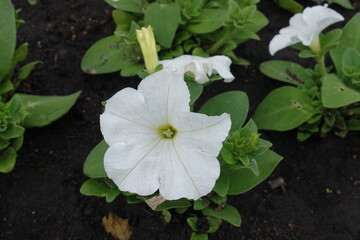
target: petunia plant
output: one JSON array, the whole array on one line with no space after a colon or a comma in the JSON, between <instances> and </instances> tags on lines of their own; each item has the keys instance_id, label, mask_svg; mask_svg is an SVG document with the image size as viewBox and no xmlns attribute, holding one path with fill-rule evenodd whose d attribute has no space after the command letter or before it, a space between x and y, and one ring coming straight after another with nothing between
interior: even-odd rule
<instances>
[{"instance_id":1,"label":"petunia plant","mask_svg":"<svg viewBox=\"0 0 360 240\"><path fill-rule=\"evenodd\" d=\"M234 91L223 93L212 98L202 105L197 112L192 111L196 106L196 101L201 95L204 87L210 84L212 80L224 78L228 82L235 79L230 70L231 59L222 55L206 58L190 56L183 56L172 60L160 61L160 68L158 63L148 65L147 73L155 66L156 72L151 74L145 74L137 89L129 88L122 89L106 101L104 113L100 117L100 127L104 138L89 154L84 164L84 173L90 178L81 186L81 194L103 197L110 202L120 195L127 197L128 203L146 203L151 209L161 212L164 221L170 222L172 213L186 214L187 222L192 230L191 239L207 239L209 233L215 232L220 226L223 220L239 228L242 219L236 208L227 203L228 196L247 192L268 177L282 158L269 149L273 144L260 138L256 125L252 120L244 125L248 110L248 98L244 92ZM198 227L205 223L209 228ZM154 59L151 53L148 57ZM150 50L154 46L148 46ZM145 57L147 51L143 51Z\"/></svg>"},{"instance_id":2,"label":"petunia plant","mask_svg":"<svg viewBox=\"0 0 360 240\"><path fill-rule=\"evenodd\" d=\"M68 96L39 96L24 94L14 93L22 81L26 80L33 69L36 65L42 62L36 61L28 63L19 68L18 64L26 59L28 52L28 46L27 42L16 48L16 30L23 21L18 18L19 10L15 11L13 6L10 0L0 0L0 91L0 173L8 173L14 168L18 151L22 145L24 136L25 128L40 127L47 125L64 115L74 104L80 93L79 92Z\"/></svg>"},{"instance_id":3,"label":"petunia plant","mask_svg":"<svg viewBox=\"0 0 360 240\"><path fill-rule=\"evenodd\" d=\"M260 69L264 74L271 78L290 84L292 86L283 86L272 91L260 104L254 113L254 120L260 129L283 131L299 128L297 138L301 141L305 140L315 133L320 133L320 137L325 135L332 130L339 136L344 137L349 131L360 130L360 33L359 25L360 21L360 14L355 15L346 25L343 29L334 29L322 35L321 31L331 24L344 20L341 15L325 6L317 6L310 8L306 8L303 13L297 14L290 19L290 26L280 30L280 34L276 35L270 43L270 53L274 54L279 50L288 46L292 46L300 51L299 57L306 58L313 58L316 63L313 69L305 68L293 62L274 60L262 63ZM329 52L330 58L326 57ZM331 60L332 64L327 64Z\"/></svg>"},{"instance_id":4,"label":"petunia plant","mask_svg":"<svg viewBox=\"0 0 360 240\"><path fill-rule=\"evenodd\" d=\"M298 13L302 12L304 8L302 4L301 4L296 0L273 0L274 2L282 8L283 8L293 13ZM335 4L339 5L344 8L352 10L354 7L351 0L308 0L309 4L311 2L309 1L320 3L324 3Z\"/></svg>"},{"instance_id":5,"label":"petunia plant","mask_svg":"<svg viewBox=\"0 0 360 240\"><path fill-rule=\"evenodd\" d=\"M91 46L85 54L82 60L81 67L84 72L91 74L100 74L120 71L122 76L134 76L144 68L144 60L141 53L142 46L137 43L136 30L152 25L158 45L156 46L160 59L172 59L186 54L207 57L217 54L228 55L235 64L246 65L250 63L236 54L235 50L238 45L249 39L259 40L258 31L268 24L268 19L257 9L256 4L261 0L158 0L154 1L142 0L104 0L116 9L112 13L116 27L114 34L98 41Z\"/></svg>"}]
</instances>

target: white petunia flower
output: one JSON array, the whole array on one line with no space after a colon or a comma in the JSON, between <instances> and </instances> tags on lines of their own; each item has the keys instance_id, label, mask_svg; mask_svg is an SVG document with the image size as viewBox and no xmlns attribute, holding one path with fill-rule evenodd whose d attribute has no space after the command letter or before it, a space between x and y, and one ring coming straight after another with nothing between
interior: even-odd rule
<instances>
[{"instance_id":1,"label":"white petunia flower","mask_svg":"<svg viewBox=\"0 0 360 240\"><path fill-rule=\"evenodd\" d=\"M220 116L208 116L203 114L191 112L189 107L190 95L183 77L168 70L162 70L147 77L139 83L138 90L126 88L118 92L107 101L104 112L100 117L101 131L109 147L105 154L104 164L107 175L113 180L120 190L135 193L142 196L151 195L159 189L161 196L168 200L173 200L181 198L196 199L209 193L213 188L220 173L220 167L217 157L222 146L222 142L227 137L231 124L230 115L225 113Z\"/></svg>"},{"instance_id":2,"label":"white petunia flower","mask_svg":"<svg viewBox=\"0 0 360 240\"><path fill-rule=\"evenodd\" d=\"M226 56L216 56L205 58L196 56L188 55L184 55L171 60L163 60L158 63L163 64L163 69L169 69L182 76L187 72L191 72L194 76L196 83L203 84L209 81L208 77L212 74L219 74L223 79L224 77L224 82L232 82L235 78L230 71L231 59Z\"/></svg>"},{"instance_id":3,"label":"white petunia flower","mask_svg":"<svg viewBox=\"0 0 360 240\"><path fill-rule=\"evenodd\" d=\"M319 38L319 34L326 28L332 24L344 20L343 16L331 9L327 8L327 5L321 6L308 7L301 13L295 14L290 20L290 26L281 29L278 35L275 36L271 41L269 47L270 54L273 55L278 51L293 44L297 43L302 42L303 45L308 46L315 52L319 52L320 48Z\"/></svg>"}]
</instances>

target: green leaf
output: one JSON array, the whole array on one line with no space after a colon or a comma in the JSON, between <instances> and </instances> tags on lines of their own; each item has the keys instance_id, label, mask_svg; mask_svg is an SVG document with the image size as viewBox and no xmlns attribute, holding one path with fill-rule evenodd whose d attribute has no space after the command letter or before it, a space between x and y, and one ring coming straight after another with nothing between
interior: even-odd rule
<instances>
[{"instance_id":1,"label":"green leaf","mask_svg":"<svg viewBox=\"0 0 360 240\"><path fill-rule=\"evenodd\" d=\"M18 151L21 147L23 143L24 137L24 135L22 135L16 138L17 139L12 139L11 142L11 146L16 150L14 151Z\"/></svg>"},{"instance_id":2,"label":"green leaf","mask_svg":"<svg viewBox=\"0 0 360 240\"><path fill-rule=\"evenodd\" d=\"M359 28L360 24L360 13L358 13L349 21L343 29L342 35L341 36L339 40L339 43L336 48L332 49L330 52L331 57L334 63L337 70L337 72L341 72L342 68L342 59L343 55L348 48L353 48L360 52L360 32Z\"/></svg>"},{"instance_id":3,"label":"green leaf","mask_svg":"<svg viewBox=\"0 0 360 240\"><path fill-rule=\"evenodd\" d=\"M360 92L357 91L346 86L336 75L332 74L328 74L323 77L322 95L322 100L324 107L329 108L337 108L349 105L349 104L354 103L360 101Z\"/></svg>"},{"instance_id":4,"label":"green leaf","mask_svg":"<svg viewBox=\"0 0 360 240\"><path fill-rule=\"evenodd\" d=\"M133 61L132 59L134 56L130 59L128 55L133 54L122 40L115 36L109 36L98 41L89 48L85 54L82 60L81 65L82 70L87 73L92 74L96 74L109 73L118 71L127 66L131 65Z\"/></svg>"},{"instance_id":5,"label":"green leaf","mask_svg":"<svg viewBox=\"0 0 360 240\"><path fill-rule=\"evenodd\" d=\"M136 64L131 64L125 67L121 70L121 76L125 77L129 77L137 75L140 71L144 69L144 65Z\"/></svg>"},{"instance_id":6,"label":"green leaf","mask_svg":"<svg viewBox=\"0 0 360 240\"><path fill-rule=\"evenodd\" d=\"M312 81L311 77L306 70L301 66L295 63L287 61L273 60L271 61L263 62L260 66L260 71L267 76L273 79L288 83L295 85L299 85L304 83L306 81Z\"/></svg>"},{"instance_id":7,"label":"green leaf","mask_svg":"<svg viewBox=\"0 0 360 240\"><path fill-rule=\"evenodd\" d=\"M203 85L199 84L195 82L186 82L188 88L190 93L190 105L194 104L196 100L200 97L203 91Z\"/></svg>"},{"instance_id":8,"label":"green leaf","mask_svg":"<svg viewBox=\"0 0 360 240\"><path fill-rule=\"evenodd\" d=\"M230 184L229 188L228 195L236 195L247 192L260 183L269 176L278 164L282 159L282 157L271 150L268 150L263 153L255 157L258 165L259 170L259 174L257 177L253 172L253 171L247 168L243 168L236 171L232 171L228 173L230 178Z\"/></svg>"},{"instance_id":9,"label":"green leaf","mask_svg":"<svg viewBox=\"0 0 360 240\"><path fill-rule=\"evenodd\" d=\"M162 213L163 218L166 223L170 223L171 221L171 217L172 219L171 213L167 210L163 210Z\"/></svg>"},{"instance_id":10,"label":"green leaf","mask_svg":"<svg viewBox=\"0 0 360 240\"><path fill-rule=\"evenodd\" d=\"M303 11L303 6L294 0L274 0L274 2L280 6L282 8L293 13L299 13Z\"/></svg>"},{"instance_id":11,"label":"green leaf","mask_svg":"<svg viewBox=\"0 0 360 240\"><path fill-rule=\"evenodd\" d=\"M164 202L157 206L156 211L161 211L176 208L183 208L190 207L192 205L190 201L184 198L176 200L174 200L169 201L169 200Z\"/></svg>"},{"instance_id":12,"label":"green leaf","mask_svg":"<svg viewBox=\"0 0 360 240\"><path fill-rule=\"evenodd\" d=\"M110 203L111 202L114 200L115 200L115 198L121 194L121 191L117 188L108 188L108 189L105 194L106 200L106 202Z\"/></svg>"},{"instance_id":13,"label":"green leaf","mask_svg":"<svg viewBox=\"0 0 360 240\"><path fill-rule=\"evenodd\" d=\"M219 228L222 222L222 220L218 218L212 217L208 217L210 216L206 217L207 220L209 224L209 230L208 228L207 233L212 233L216 232Z\"/></svg>"},{"instance_id":14,"label":"green leaf","mask_svg":"<svg viewBox=\"0 0 360 240\"><path fill-rule=\"evenodd\" d=\"M346 76L356 78L360 76L360 54L357 50L352 48L348 48L345 52L343 56L342 63L342 71Z\"/></svg>"},{"instance_id":15,"label":"green leaf","mask_svg":"<svg viewBox=\"0 0 360 240\"><path fill-rule=\"evenodd\" d=\"M324 54L331 49L335 47L339 44L339 38L340 38L342 34L342 30L340 29L335 29L325 34L320 34L320 38L321 54Z\"/></svg>"},{"instance_id":16,"label":"green leaf","mask_svg":"<svg viewBox=\"0 0 360 240\"><path fill-rule=\"evenodd\" d=\"M235 226L240 227L241 223L241 218L239 213L237 210L237 209L230 205L225 205L227 206L223 209L218 211L210 207L206 208L207 209L202 210L202 213L207 216L210 216L224 220Z\"/></svg>"},{"instance_id":17,"label":"green leaf","mask_svg":"<svg viewBox=\"0 0 360 240\"><path fill-rule=\"evenodd\" d=\"M87 179L82 185L80 189L80 193L87 196L92 196L105 197L107 192L109 188L102 180L92 179Z\"/></svg>"},{"instance_id":18,"label":"green leaf","mask_svg":"<svg viewBox=\"0 0 360 240\"><path fill-rule=\"evenodd\" d=\"M227 15L227 10L223 9L201 9L200 12L199 16L192 18L191 22L187 25L186 29L192 33L197 34L201 34L210 33L215 31L223 26L225 22Z\"/></svg>"},{"instance_id":19,"label":"green leaf","mask_svg":"<svg viewBox=\"0 0 360 240\"><path fill-rule=\"evenodd\" d=\"M17 155L15 149L11 147L9 147L4 150L1 150L0 153L0 172L5 173L11 172L10 171L14 168L16 160Z\"/></svg>"},{"instance_id":20,"label":"green leaf","mask_svg":"<svg viewBox=\"0 0 360 240\"><path fill-rule=\"evenodd\" d=\"M22 94L14 94L20 97L22 104L26 110L29 114L25 119L24 124L25 128L38 127L42 127L47 125L65 115L75 103L81 92L80 91L73 94L65 96L42 96Z\"/></svg>"},{"instance_id":21,"label":"green leaf","mask_svg":"<svg viewBox=\"0 0 360 240\"><path fill-rule=\"evenodd\" d=\"M40 0L27 0L28 3L32 6L34 6L38 4Z\"/></svg>"},{"instance_id":22,"label":"green leaf","mask_svg":"<svg viewBox=\"0 0 360 240\"><path fill-rule=\"evenodd\" d=\"M195 200L193 206L194 210L202 210L209 206L210 202L208 199L209 198L204 197L202 198L201 198L197 200Z\"/></svg>"},{"instance_id":23,"label":"green leaf","mask_svg":"<svg viewBox=\"0 0 360 240\"><path fill-rule=\"evenodd\" d=\"M10 140L8 140L2 139L0 136L0 150L2 150L6 148L10 145Z\"/></svg>"},{"instance_id":24,"label":"green leaf","mask_svg":"<svg viewBox=\"0 0 360 240\"><path fill-rule=\"evenodd\" d=\"M117 10L112 11L112 16L114 21L117 26L122 25L120 26L124 26L123 30L129 30L131 22L134 20L134 15L128 13L120 10L115 9Z\"/></svg>"},{"instance_id":25,"label":"green leaf","mask_svg":"<svg viewBox=\"0 0 360 240\"><path fill-rule=\"evenodd\" d=\"M42 64L42 61L35 61L31 62L20 68L17 78L20 80L23 80L27 78L30 74L35 66L39 64Z\"/></svg>"},{"instance_id":26,"label":"green leaf","mask_svg":"<svg viewBox=\"0 0 360 240\"><path fill-rule=\"evenodd\" d=\"M331 3L334 3L339 5L343 7L344 8L349 9L351 10L356 8L351 4L350 0L332 0Z\"/></svg>"},{"instance_id":27,"label":"green leaf","mask_svg":"<svg viewBox=\"0 0 360 240\"><path fill-rule=\"evenodd\" d=\"M15 68L18 63L23 61L27 58L28 52L28 43L24 43L16 49L13 56L13 60L12 67Z\"/></svg>"},{"instance_id":28,"label":"green leaf","mask_svg":"<svg viewBox=\"0 0 360 240\"><path fill-rule=\"evenodd\" d=\"M216 182L214 187L213 190L215 192L221 196L226 196L229 188L230 183L230 179L228 175L223 171L221 171L220 175Z\"/></svg>"},{"instance_id":29,"label":"green leaf","mask_svg":"<svg viewBox=\"0 0 360 240\"><path fill-rule=\"evenodd\" d=\"M223 114L221 113L226 113L230 114L232 124L231 129L232 131L241 128L246 118L248 112L249 106L249 102L246 93L239 91L228 91L230 92L223 93L216 96L207 101L200 109L199 112L210 116L217 116Z\"/></svg>"},{"instance_id":30,"label":"green leaf","mask_svg":"<svg viewBox=\"0 0 360 240\"><path fill-rule=\"evenodd\" d=\"M188 219L187 217L187 222L188 224L195 233L196 231L197 233L198 229L197 223L199 219L198 217L189 217Z\"/></svg>"},{"instance_id":31,"label":"green leaf","mask_svg":"<svg viewBox=\"0 0 360 240\"><path fill-rule=\"evenodd\" d=\"M14 88L13 84L12 84L11 80L7 79L1 83L0 86L0 95L1 95L8 92L13 90Z\"/></svg>"},{"instance_id":32,"label":"green leaf","mask_svg":"<svg viewBox=\"0 0 360 240\"><path fill-rule=\"evenodd\" d=\"M175 34L179 24L180 14L180 10L177 4L173 3L163 4L155 3L151 3L146 10L145 15L145 21L146 25L150 25L154 28L154 32L157 42L162 46L166 48L170 48L172 46L172 42L175 36Z\"/></svg>"},{"instance_id":33,"label":"green leaf","mask_svg":"<svg viewBox=\"0 0 360 240\"><path fill-rule=\"evenodd\" d=\"M299 89L294 87L288 86L283 86L285 87L278 88L269 93L256 109L253 118L255 122L259 129L273 130L280 131L285 131L293 129L299 126L305 122L318 112L311 104L312 100L303 92Z\"/></svg>"},{"instance_id":34,"label":"green leaf","mask_svg":"<svg viewBox=\"0 0 360 240\"><path fill-rule=\"evenodd\" d=\"M142 0L105 0L107 3L113 7L124 11L136 13L143 13L143 12L142 8L146 6L146 2L148 1Z\"/></svg>"},{"instance_id":35,"label":"green leaf","mask_svg":"<svg viewBox=\"0 0 360 240\"><path fill-rule=\"evenodd\" d=\"M103 140L101 142L94 147L87 157L84 164L83 169L84 174L90 178L103 178L107 177L107 175L104 168L104 156L106 151L109 147L107 143Z\"/></svg>"},{"instance_id":36,"label":"green leaf","mask_svg":"<svg viewBox=\"0 0 360 240\"><path fill-rule=\"evenodd\" d=\"M356 131L360 131L360 119L350 119L347 123L348 129L351 130Z\"/></svg>"},{"instance_id":37,"label":"green leaf","mask_svg":"<svg viewBox=\"0 0 360 240\"><path fill-rule=\"evenodd\" d=\"M10 0L0 0L0 40L0 81L8 74L11 69L12 65L12 60L15 49L16 43L16 26L15 11L13 6Z\"/></svg>"},{"instance_id":38,"label":"green leaf","mask_svg":"<svg viewBox=\"0 0 360 240\"><path fill-rule=\"evenodd\" d=\"M206 234L197 234L199 233L192 232L190 240L208 240L208 234L204 233Z\"/></svg>"},{"instance_id":39,"label":"green leaf","mask_svg":"<svg viewBox=\"0 0 360 240\"><path fill-rule=\"evenodd\" d=\"M11 139L19 137L24 134L25 129L23 127L13 124L10 126L9 126L7 130L3 132L0 133L0 137L7 140L7 139Z\"/></svg>"}]
</instances>

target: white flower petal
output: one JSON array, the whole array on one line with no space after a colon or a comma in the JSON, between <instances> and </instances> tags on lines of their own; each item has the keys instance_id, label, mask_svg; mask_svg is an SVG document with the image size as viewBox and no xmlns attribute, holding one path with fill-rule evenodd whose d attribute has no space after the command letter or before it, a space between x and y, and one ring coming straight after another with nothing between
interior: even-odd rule
<instances>
[{"instance_id":1,"label":"white flower petal","mask_svg":"<svg viewBox=\"0 0 360 240\"><path fill-rule=\"evenodd\" d=\"M190 123L190 127L185 127L193 130L186 132L179 130L178 134L173 141L169 143L169 147L173 147L173 151L167 160L163 161L162 165L167 169L172 169L169 171L161 171L161 177L160 194L167 199L177 199L183 197L190 199L197 199L211 192L220 173L220 166L217 157L222 146L222 142L226 137L230 128L231 123L228 113L218 117L209 117L205 115L193 113L187 113L185 124ZM176 191L172 188L176 187ZM189 120L192 119L191 124Z\"/></svg>"},{"instance_id":2,"label":"white flower petal","mask_svg":"<svg viewBox=\"0 0 360 240\"><path fill-rule=\"evenodd\" d=\"M100 117L100 128L106 142L110 145L128 138L130 136L146 134L144 135L152 134L158 126L158 122L155 122L151 112L144 107L145 101L144 97L139 92L134 89L126 88L117 93L107 101L104 113Z\"/></svg>"},{"instance_id":3,"label":"white flower petal","mask_svg":"<svg viewBox=\"0 0 360 240\"><path fill-rule=\"evenodd\" d=\"M199 145L203 148L203 145L196 142L183 141L177 140L181 138L177 138L173 141L168 141L167 144L168 144L167 148L170 149L168 158L163 158L162 166L165 170L160 173L160 194L169 200L173 200L185 197L189 199L197 199L209 193L212 189L220 173L220 165L216 157L211 156L197 148ZM196 144L195 147L192 143Z\"/></svg>"},{"instance_id":4,"label":"white flower petal","mask_svg":"<svg viewBox=\"0 0 360 240\"><path fill-rule=\"evenodd\" d=\"M331 25L337 22L342 21L344 20L343 16L338 13L335 11L329 8L327 8L327 5L323 6L318 5L320 6L315 6L311 8L305 8L304 12L303 13L303 18L308 24L309 25L314 25L315 27L314 31L315 35L317 35L326 28Z\"/></svg>"},{"instance_id":5,"label":"white flower petal","mask_svg":"<svg viewBox=\"0 0 360 240\"><path fill-rule=\"evenodd\" d=\"M163 146L161 139L153 139L153 141L138 139L138 142L134 141L127 143L120 142L110 146L108 150L106 151L104 159L104 167L109 178L113 180L120 190L135 193L144 196L153 194L159 187L159 176L160 166L158 153Z\"/></svg>"},{"instance_id":6,"label":"white flower petal","mask_svg":"<svg viewBox=\"0 0 360 240\"><path fill-rule=\"evenodd\" d=\"M120 117L106 110L100 117L100 123L101 131L107 144L110 145L114 144L118 142L126 142L134 138L146 139L148 136L152 136L157 134L157 129L151 128L130 120L126 118Z\"/></svg>"},{"instance_id":7,"label":"white flower petal","mask_svg":"<svg viewBox=\"0 0 360 240\"><path fill-rule=\"evenodd\" d=\"M214 57L210 57L209 60L211 63L213 67L213 72L211 73L218 73L223 79L224 77L224 82L228 82L226 83L232 82L235 78L231 72L230 70L231 60L229 57L225 56L212 56Z\"/></svg>"},{"instance_id":8,"label":"white flower petal","mask_svg":"<svg viewBox=\"0 0 360 240\"><path fill-rule=\"evenodd\" d=\"M274 37L270 43L269 48L271 55L273 55L279 50L301 41L303 45L307 46L311 46L318 38L318 36L325 28L334 23L344 20L342 16L334 10L327 8L327 5L323 6L308 7L301 13L295 14L290 20L290 26L285 28L281 29L279 34Z\"/></svg>"},{"instance_id":9,"label":"white flower petal","mask_svg":"<svg viewBox=\"0 0 360 240\"><path fill-rule=\"evenodd\" d=\"M194 75L196 83L203 84L209 81L209 75L218 73L224 80L226 82L231 82L234 78L230 71L231 59L225 56L215 56L206 58L195 56L188 55L184 55L171 60L164 60L159 62L162 64L164 69L169 69L181 75L182 75L186 72L192 72Z\"/></svg>"},{"instance_id":10,"label":"white flower petal","mask_svg":"<svg viewBox=\"0 0 360 240\"><path fill-rule=\"evenodd\" d=\"M186 84L184 82L183 77L176 74L169 70L163 70L153 74L149 76L140 83L138 87L138 91L141 92L145 99L145 108L151 112L151 116L157 122L159 127L169 122L172 116L172 112L178 112L189 111L190 94Z\"/></svg>"},{"instance_id":11,"label":"white flower petal","mask_svg":"<svg viewBox=\"0 0 360 240\"><path fill-rule=\"evenodd\" d=\"M281 34L276 35L271 41L269 45L269 50L271 55L273 55L278 51L282 49L292 45L301 41L298 37L293 35L283 34L279 33Z\"/></svg>"}]
</instances>

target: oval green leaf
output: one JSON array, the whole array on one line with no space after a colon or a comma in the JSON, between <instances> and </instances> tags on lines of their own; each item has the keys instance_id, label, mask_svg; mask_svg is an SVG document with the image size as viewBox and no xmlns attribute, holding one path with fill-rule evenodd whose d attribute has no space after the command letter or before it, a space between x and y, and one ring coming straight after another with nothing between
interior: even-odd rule
<instances>
[{"instance_id":1,"label":"oval green leaf","mask_svg":"<svg viewBox=\"0 0 360 240\"><path fill-rule=\"evenodd\" d=\"M349 21L343 29L342 35L339 39L339 43L336 48L332 49L330 52L331 57L334 63L337 70L337 72L341 72L342 68L342 57L345 52L348 48L353 48L360 52L360 32L359 28L360 24L360 13L358 13Z\"/></svg>"},{"instance_id":2,"label":"oval green leaf","mask_svg":"<svg viewBox=\"0 0 360 240\"><path fill-rule=\"evenodd\" d=\"M175 36L176 31L178 27L180 18L180 10L177 4L173 3L164 4L156 3L151 3L146 10L145 15L145 21L146 25L151 25L154 29L154 33L157 41L161 46L165 48L169 48L172 46L172 42Z\"/></svg>"},{"instance_id":3,"label":"oval green leaf","mask_svg":"<svg viewBox=\"0 0 360 240\"><path fill-rule=\"evenodd\" d=\"M299 85L305 83L305 81L312 81L311 77L305 69L301 66L293 62L276 60L272 60L274 61L269 61L265 62L260 65L260 71L267 76L273 79L288 83L295 85Z\"/></svg>"},{"instance_id":4,"label":"oval green leaf","mask_svg":"<svg viewBox=\"0 0 360 240\"><path fill-rule=\"evenodd\" d=\"M104 156L106 151L109 147L107 143L103 140L101 142L94 147L87 157L84 164L83 169L84 174L88 176L90 178L103 178L107 177L107 175L104 168Z\"/></svg>"},{"instance_id":5,"label":"oval green leaf","mask_svg":"<svg viewBox=\"0 0 360 240\"><path fill-rule=\"evenodd\" d=\"M14 168L16 160L17 155L15 149L11 147L9 147L4 150L1 150L0 153L0 172L4 173L8 173L9 172Z\"/></svg>"},{"instance_id":6,"label":"oval green leaf","mask_svg":"<svg viewBox=\"0 0 360 240\"><path fill-rule=\"evenodd\" d=\"M360 92L346 86L336 75L332 74L328 74L323 77L322 95L322 100L324 107L331 108L337 108L349 105L349 104L354 103L360 101Z\"/></svg>"},{"instance_id":7,"label":"oval green leaf","mask_svg":"<svg viewBox=\"0 0 360 240\"><path fill-rule=\"evenodd\" d=\"M299 126L303 123L307 121L312 116L318 112L315 107L311 106L311 98L299 89L294 87L288 86L283 86L285 87L278 88L269 93L257 108L254 114L253 119L259 129L282 131L285 131L293 129Z\"/></svg>"},{"instance_id":8,"label":"oval green leaf","mask_svg":"<svg viewBox=\"0 0 360 240\"><path fill-rule=\"evenodd\" d=\"M116 36L109 36L98 41L89 48L85 54L82 60L81 65L82 70L87 73L92 74L99 74L115 72L120 70L128 63L125 52L125 47L124 43L119 40Z\"/></svg>"},{"instance_id":9,"label":"oval green leaf","mask_svg":"<svg viewBox=\"0 0 360 240\"><path fill-rule=\"evenodd\" d=\"M239 91L228 91L230 92L223 93L216 96L207 101L200 109L199 112L210 116L217 116L223 114L221 113L226 113L230 114L232 124L231 129L232 131L241 128L246 118L248 112L249 106L249 101L247 96L245 92Z\"/></svg>"},{"instance_id":10,"label":"oval green leaf","mask_svg":"<svg viewBox=\"0 0 360 240\"><path fill-rule=\"evenodd\" d=\"M14 94L20 97L22 104L25 109L29 114L24 121L24 128L38 127L42 127L47 125L65 115L75 103L81 92L80 91L73 94L65 96L42 96L22 94Z\"/></svg>"},{"instance_id":11,"label":"oval green leaf","mask_svg":"<svg viewBox=\"0 0 360 240\"><path fill-rule=\"evenodd\" d=\"M237 209L230 205L225 205L227 206L223 209L219 211L216 210L211 207L205 208L207 209L202 210L202 213L206 216L210 216L224 220L235 226L240 227L241 223L241 217Z\"/></svg>"},{"instance_id":12,"label":"oval green leaf","mask_svg":"<svg viewBox=\"0 0 360 240\"><path fill-rule=\"evenodd\" d=\"M142 9L146 6L147 2L146 0L105 0L107 3L113 7L124 11L136 13L143 13L143 11Z\"/></svg>"},{"instance_id":13,"label":"oval green leaf","mask_svg":"<svg viewBox=\"0 0 360 240\"><path fill-rule=\"evenodd\" d=\"M228 192L228 195L236 195L247 192L256 186L268 177L282 159L282 157L271 150L268 150L263 153L255 157L259 170L259 176L255 175L251 169L247 168L243 168L236 171L230 172L228 174L230 178L230 184Z\"/></svg>"},{"instance_id":14,"label":"oval green leaf","mask_svg":"<svg viewBox=\"0 0 360 240\"><path fill-rule=\"evenodd\" d=\"M16 26L15 11L13 6L10 0L0 0L0 40L0 81L7 75L10 70L12 66L12 60L15 49L16 43Z\"/></svg>"}]
</instances>

